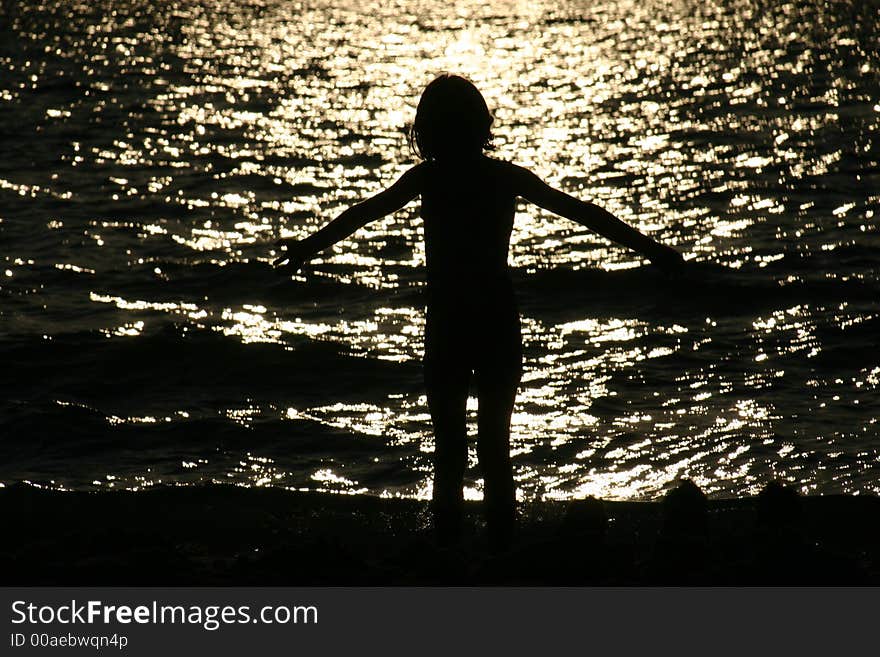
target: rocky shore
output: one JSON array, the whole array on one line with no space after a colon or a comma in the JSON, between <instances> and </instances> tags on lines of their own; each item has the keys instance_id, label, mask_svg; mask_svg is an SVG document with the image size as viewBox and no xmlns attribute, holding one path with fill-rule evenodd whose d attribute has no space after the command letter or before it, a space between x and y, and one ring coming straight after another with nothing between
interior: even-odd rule
<instances>
[{"instance_id":1,"label":"rocky shore","mask_svg":"<svg viewBox=\"0 0 880 657\"><path fill-rule=\"evenodd\" d=\"M432 543L428 505L421 501L227 486L169 487L137 492L58 492L18 484L0 489L0 513L5 539L0 547L0 570L3 585L576 585L877 585L880 581L880 498L863 496L804 497L773 483L756 498L709 500L691 482L685 482L657 502L613 502L593 500L525 504L521 511L521 530L515 544L506 552L492 555L487 549L477 504L468 504L466 537L459 547L442 549Z\"/></svg>"}]
</instances>

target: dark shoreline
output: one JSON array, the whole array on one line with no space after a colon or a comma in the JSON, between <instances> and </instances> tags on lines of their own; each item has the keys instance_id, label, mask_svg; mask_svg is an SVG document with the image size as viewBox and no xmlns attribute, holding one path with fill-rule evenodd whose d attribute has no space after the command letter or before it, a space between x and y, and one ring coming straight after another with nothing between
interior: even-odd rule
<instances>
[{"instance_id":1,"label":"dark shoreline","mask_svg":"<svg viewBox=\"0 0 880 657\"><path fill-rule=\"evenodd\" d=\"M523 505L519 540L508 552L492 556L486 548L478 504L468 504L466 536L460 548L439 550L431 541L428 505L419 501L228 486L168 487L139 492L57 492L17 484L0 490L0 517L6 538L0 550L3 585L669 585L854 585L880 583L880 498L869 496L782 497L781 504L761 498L697 501L697 507L676 511L670 496L659 502L546 502Z\"/></svg>"}]
</instances>

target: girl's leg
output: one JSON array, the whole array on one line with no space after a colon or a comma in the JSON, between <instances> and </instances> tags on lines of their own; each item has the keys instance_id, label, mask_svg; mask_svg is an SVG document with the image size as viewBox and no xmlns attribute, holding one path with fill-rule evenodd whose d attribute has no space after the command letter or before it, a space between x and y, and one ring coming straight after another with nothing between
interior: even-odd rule
<instances>
[{"instance_id":1,"label":"girl's leg","mask_svg":"<svg viewBox=\"0 0 880 657\"><path fill-rule=\"evenodd\" d=\"M434 430L434 475L432 509L435 530L439 543L446 545L455 544L461 538L463 503L463 481L467 460L467 444L466 407L470 376L469 370L462 368L451 368L448 363L426 363L425 374L428 403Z\"/></svg>"},{"instance_id":2,"label":"girl's leg","mask_svg":"<svg viewBox=\"0 0 880 657\"><path fill-rule=\"evenodd\" d=\"M484 481L484 501L490 546L494 549L502 549L508 546L512 539L515 523L515 490L510 453L510 422L521 374L519 368L505 372L493 371L478 371L477 383L479 403L478 418L478 455Z\"/></svg>"}]
</instances>

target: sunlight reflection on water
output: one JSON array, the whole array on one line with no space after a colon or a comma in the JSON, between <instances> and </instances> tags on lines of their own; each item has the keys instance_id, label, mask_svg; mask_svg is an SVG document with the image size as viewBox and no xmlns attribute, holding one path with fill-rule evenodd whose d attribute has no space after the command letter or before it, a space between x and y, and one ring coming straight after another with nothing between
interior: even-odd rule
<instances>
[{"instance_id":1,"label":"sunlight reflection on water","mask_svg":"<svg viewBox=\"0 0 880 657\"><path fill-rule=\"evenodd\" d=\"M488 2L401 2L168 3L23 7L9 31L44 55L27 59L3 50L11 75L0 86L8 107L27 105L47 167L0 171L0 190L38 215L47 247L7 218L0 225L14 247L5 258L4 292L33 305L3 315L11 333L64 337L64 329L98 331L111 340L142 340L170 322L184 333L210 330L242 345L275 345L296 353L302 340L333 343L360 358L405 365L421 361L423 321L419 297L424 257L415 204L362 230L320 257L284 291L266 270L277 237L306 236L348 204L380 190L413 164L404 135L422 87L439 71L463 72L483 91L495 113L495 155L531 167L548 182L608 208L627 222L684 252L691 262L726 266L724 287L667 290L635 255L533 207L520 206L509 259L520 280L527 368L513 424L512 449L524 497L650 498L684 475L713 493L747 494L777 476L810 491L877 492L877 361L865 328L877 326L877 298L870 293L841 304L851 290L817 285L865 281L877 287L875 262L855 247L877 248L878 53L873 44L878 11L857 3L779 2L758 8L747 2ZM380 443L361 464L359 454L277 457L223 446L221 458L203 453L166 472L165 481L211 480L347 492L429 495L430 423L419 390L361 390L359 399L334 402L334 381L350 376L343 363L323 380L325 402L293 390L262 401L218 399L194 410L184 399L168 411L230 418L246 427L305 419ZM110 474L114 486L140 487L161 479L137 463ZM38 270L45 263L76 280L77 307ZM81 402L118 419L112 401ZM478 474L473 471L467 495L480 496ZM312 299L307 286L329 290Z\"/></svg>"}]
</instances>

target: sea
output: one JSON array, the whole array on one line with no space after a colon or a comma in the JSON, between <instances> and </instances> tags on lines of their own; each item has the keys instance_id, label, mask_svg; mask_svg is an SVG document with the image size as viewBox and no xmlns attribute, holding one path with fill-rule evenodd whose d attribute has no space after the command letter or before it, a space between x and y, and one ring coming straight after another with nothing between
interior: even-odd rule
<instances>
[{"instance_id":1,"label":"sea","mask_svg":"<svg viewBox=\"0 0 880 657\"><path fill-rule=\"evenodd\" d=\"M64 490L132 490L213 483L424 499L431 496L433 439L422 380L424 256L418 201L365 227L319 256L295 277L271 267L279 237L305 237L350 205L377 193L417 162L406 137L422 88L440 72L464 74L483 92L494 115L492 156L527 167L553 186L600 205L644 233L681 251L688 265L679 275L665 275L634 252L520 200L509 257L523 320L525 370L511 426L511 450L519 495L524 502L595 497L614 500L653 500L687 477L715 498L753 495L771 480L813 494L880 494L880 48L880 4L874 0L114 0L0 0L0 482ZM480 500L483 484L472 439L465 495Z\"/></svg>"}]
</instances>

